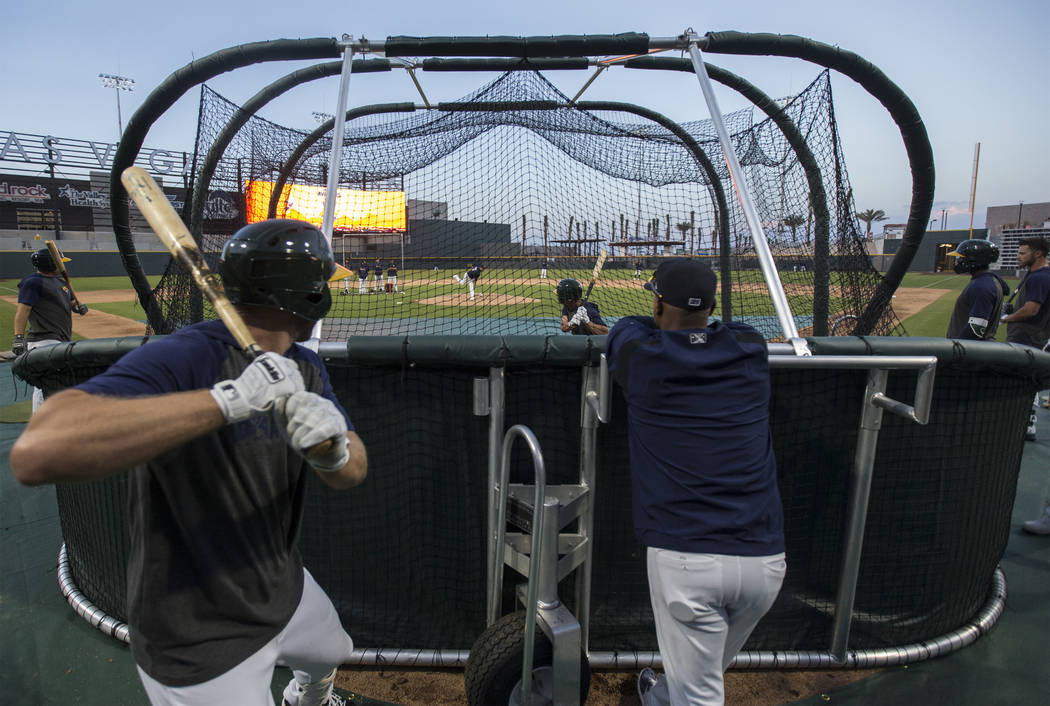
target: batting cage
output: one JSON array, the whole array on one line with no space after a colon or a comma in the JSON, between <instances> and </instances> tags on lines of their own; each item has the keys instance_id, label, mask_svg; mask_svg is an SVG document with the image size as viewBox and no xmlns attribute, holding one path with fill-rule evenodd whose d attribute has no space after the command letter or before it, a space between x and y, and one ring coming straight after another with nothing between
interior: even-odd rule
<instances>
[{"instance_id":1,"label":"batting cage","mask_svg":"<svg viewBox=\"0 0 1050 706\"><path fill-rule=\"evenodd\" d=\"M306 564L334 601L364 663L460 666L480 650L498 617L554 589L579 629L574 635L591 667L659 664L641 546L634 539L624 400L611 390L603 364L604 336L561 336L556 284L567 277L587 285L606 322L647 311L651 300L641 285L664 257L705 258L719 274L718 318L750 323L767 338L773 372L772 428L786 522L788 574L779 597L734 663L749 667L868 666L927 658L968 644L996 621L1006 586L996 567L1005 545L1032 393L1050 383L1050 355L999 344L907 338L889 303L920 242L932 207L933 165L929 141L915 106L879 69L850 52L794 36L689 32L668 39L639 34L556 37L392 37L383 42L325 39L267 41L223 50L179 69L154 91L130 121L114 160L111 190L115 234L153 337L216 315L190 278L173 263L155 289L148 284L135 252L121 172L133 164L150 127L179 97L200 86L200 121L184 220L212 266L227 235L244 223L282 216L317 222L346 270L317 344L342 402L368 447L373 474L355 494L309 491L301 544ZM901 247L886 274L875 272L859 231L832 102L830 70L849 76L881 102L900 129L912 169L912 206ZM119 477L58 488L63 528L62 586L74 607L101 628L125 640L126 480ZM697 78L712 118L679 124L632 102L589 101L559 92L545 73L588 70L685 71ZM310 132L279 126L257 115L269 102L307 81L340 75L340 111L347 105L351 75L408 71L422 101L362 106L332 117ZM74 343L31 351L15 364L19 375L51 392L90 377L152 337ZM743 78L703 60L699 52L794 57L825 68L797 95L773 100ZM202 84L218 74L263 61L331 60L284 75L238 106ZM431 103L416 71L488 71L498 76L455 102ZM207 219L206 203L215 189L239 195L242 217L225 223ZM722 116L711 91L713 80L745 95L754 107ZM975 417L984 420L984 435L958 433ZM688 51L689 59L649 56L664 50ZM549 488L554 519L538 510Z\"/></svg>"}]
</instances>

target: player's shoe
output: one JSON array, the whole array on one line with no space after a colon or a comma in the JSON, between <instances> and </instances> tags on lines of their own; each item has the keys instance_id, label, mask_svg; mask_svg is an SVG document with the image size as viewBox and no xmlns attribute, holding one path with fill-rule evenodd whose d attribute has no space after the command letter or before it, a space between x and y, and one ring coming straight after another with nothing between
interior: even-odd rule
<instances>
[{"instance_id":1,"label":"player's shoe","mask_svg":"<svg viewBox=\"0 0 1050 706\"><path fill-rule=\"evenodd\" d=\"M462 284L462 282L458 276L453 275L452 277L453 281L457 283L458 284Z\"/></svg>"},{"instance_id":2,"label":"player's shoe","mask_svg":"<svg viewBox=\"0 0 1050 706\"><path fill-rule=\"evenodd\" d=\"M647 695L658 682L658 678L651 668L646 667L639 674L637 682L637 690L641 704L648 704L651 700L647 700Z\"/></svg>"},{"instance_id":3,"label":"player's shoe","mask_svg":"<svg viewBox=\"0 0 1050 706\"><path fill-rule=\"evenodd\" d=\"M327 700L323 702L322 706L351 706L354 702L355 696L354 692L337 687L333 687L332 691ZM282 699L282 706L297 706L297 704L292 704L286 697Z\"/></svg>"},{"instance_id":4,"label":"player's shoe","mask_svg":"<svg viewBox=\"0 0 1050 706\"><path fill-rule=\"evenodd\" d=\"M1035 520L1025 521L1022 526L1025 531L1032 534L1043 535L1050 535L1050 505L1049 503L1039 518Z\"/></svg>"}]
</instances>

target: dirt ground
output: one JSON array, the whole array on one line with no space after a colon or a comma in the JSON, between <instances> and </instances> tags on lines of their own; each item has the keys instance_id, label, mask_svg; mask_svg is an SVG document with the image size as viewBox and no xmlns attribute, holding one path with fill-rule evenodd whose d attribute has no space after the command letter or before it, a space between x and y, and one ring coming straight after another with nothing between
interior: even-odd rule
<instances>
[{"instance_id":1,"label":"dirt ground","mask_svg":"<svg viewBox=\"0 0 1050 706\"><path fill-rule=\"evenodd\" d=\"M468 293L457 293L434 296L418 300L418 303L430 305L486 306L535 303L540 300L530 297L494 293L478 292L475 299L471 300Z\"/></svg>"},{"instance_id":2,"label":"dirt ground","mask_svg":"<svg viewBox=\"0 0 1050 706\"><path fill-rule=\"evenodd\" d=\"M466 704L462 670L431 671L400 668L396 669L342 668L336 682L340 687L371 698L407 706L433 706ZM828 691L875 674L881 670L795 671L731 671L725 675L725 702L734 706L768 706L796 700ZM639 704L636 690L637 672L603 672L593 672L587 706L624 706Z\"/></svg>"}]
</instances>

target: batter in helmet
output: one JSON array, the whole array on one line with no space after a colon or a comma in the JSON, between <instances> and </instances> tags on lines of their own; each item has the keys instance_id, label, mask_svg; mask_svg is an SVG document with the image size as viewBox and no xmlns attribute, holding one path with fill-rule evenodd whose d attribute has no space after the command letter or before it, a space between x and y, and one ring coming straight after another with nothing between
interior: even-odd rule
<instances>
[{"instance_id":1,"label":"batter in helmet","mask_svg":"<svg viewBox=\"0 0 1050 706\"><path fill-rule=\"evenodd\" d=\"M957 258L954 264L954 271L959 274L973 273L980 269L985 268L998 259L999 255L999 247L990 241L981 239L972 239L961 242L948 256Z\"/></svg>"},{"instance_id":2,"label":"batter in helmet","mask_svg":"<svg viewBox=\"0 0 1050 706\"><path fill-rule=\"evenodd\" d=\"M998 259L999 251L996 245L986 240L973 239L962 242L948 255L957 258L953 268L957 274L971 274L971 280L960 294L955 304L946 334L948 338L971 340L994 340L1002 312L1004 298L1009 292L1009 287L998 275L990 271L989 264Z\"/></svg>"},{"instance_id":3,"label":"batter in helmet","mask_svg":"<svg viewBox=\"0 0 1050 706\"><path fill-rule=\"evenodd\" d=\"M302 221L277 219L251 224L238 230L225 245L221 256L220 269L226 293L231 302L239 307L278 310L292 314L301 320L303 334L296 340L306 340L314 323L325 316L332 304L328 282L337 270L330 246L322 232L312 224Z\"/></svg>"},{"instance_id":4,"label":"batter in helmet","mask_svg":"<svg viewBox=\"0 0 1050 706\"><path fill-rule=\"evenodd\" d=\"M598 304L591 302L582 302L583 288L579 281L571 278L559 280L556 290L558 300L563 306L560 327L563 332L579 335L603 335L608 333L608 327L600 316Z\"/></svg>"}]
</instances>

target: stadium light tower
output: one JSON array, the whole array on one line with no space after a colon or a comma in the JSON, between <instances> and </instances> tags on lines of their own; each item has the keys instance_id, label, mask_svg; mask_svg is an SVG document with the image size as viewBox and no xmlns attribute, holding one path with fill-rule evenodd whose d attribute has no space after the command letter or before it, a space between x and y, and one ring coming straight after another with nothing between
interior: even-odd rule
<instances>
[{"instance_id":1,"label":"stadium light tower","mask_svg":"<svg viewBox=\"0 0 1050 706\"><path fill-rule=\"evenodd\" d=\"M130 92L134 90L135 82L133 79L121 76L103 73L97 74L102 81L103 88L114 88L116 93L117 108L118 116L118 141L123 133L120 101L120 91L123 90Z\"/></svg>"},{"instance_id":2,"label":"stadium light tower","mask_svg":"<svg viewBox=\"0 0 1050 706\"><path fill-rule=\"evenodd\" d=\"M330 119L334 119L334 115L322 112L313 111L312 114L313 117L318 124L321 124Z\"/></svg>"}]
</instances>

